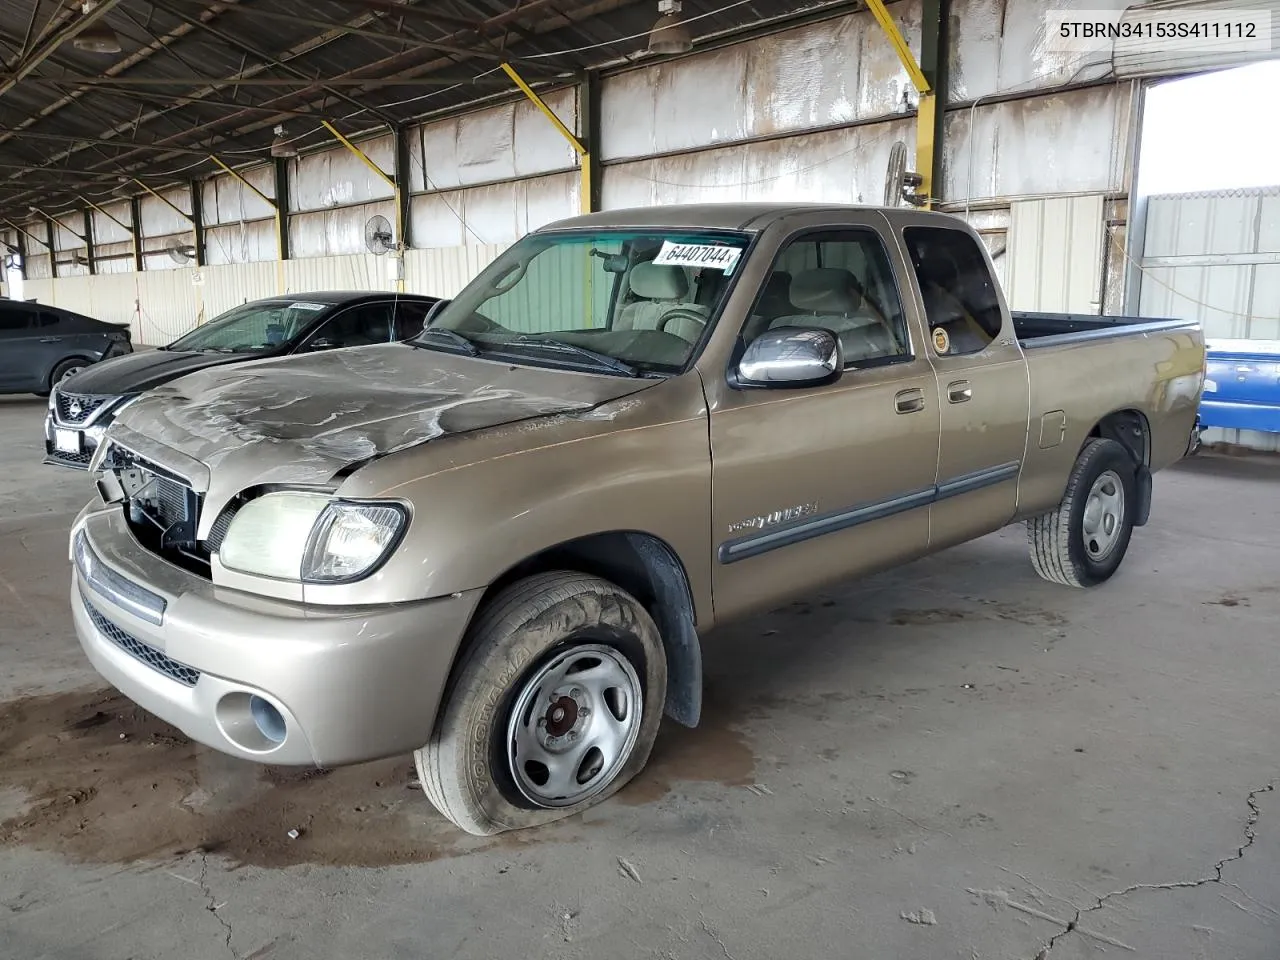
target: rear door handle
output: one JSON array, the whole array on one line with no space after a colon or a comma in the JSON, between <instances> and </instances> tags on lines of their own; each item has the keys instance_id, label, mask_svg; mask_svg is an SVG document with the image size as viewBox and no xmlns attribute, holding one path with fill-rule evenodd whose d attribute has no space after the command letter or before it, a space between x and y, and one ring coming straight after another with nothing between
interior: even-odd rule
<instances>
[{"instance_id":1,"label":"rear door handle","mask_svg":"<svg viewBox=\"0 0 1280 960\"><path fill-rule=\"evenodd\" d=\"M961 380L953 382L948 385L948 401L953 404L965 402L971 399L973 394L971 386L968 381Z\"/></svg>"},{"instance_id":2,"label":"rear door handle","mask_svg":"<svg viewBox=\"0 0 1280 960\"><path fill-rule=\"evenodd\" d=\"M47 337L38 339L40 343L56 343L61 342L62 338L60 337Z\"/></svg>"},{"instance_id":3,"label":"rear door handle","mask_svg":"<svg viewBox=\"0 0 1280 960\"><path fill-rule=\"evenodd\" d=\"M925 406L924 392L916 387L898 392L895 397L895 408L898 414L907 414L922 411Z\"/></svg>"}]
</instances>

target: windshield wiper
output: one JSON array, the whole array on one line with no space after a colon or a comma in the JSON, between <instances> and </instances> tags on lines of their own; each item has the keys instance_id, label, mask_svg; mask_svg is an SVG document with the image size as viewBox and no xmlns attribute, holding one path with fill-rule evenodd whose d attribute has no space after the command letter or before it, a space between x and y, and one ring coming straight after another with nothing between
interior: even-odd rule
<instances>
[{"instance_id":1,"label":"windshield wiper","mask_svg":"<svg viewBox=\"0 0 1280 960\"><path fill-rule=\"evenodd\" d=\"M571 352L590 360L596 365L630 377L640 376L640 371L635 367L619 359L567 341L535 335L526 335L516 337L506 343L535 345L563 352Z\"/></svg>"},{"instance_id":2,"label":"windshield wiper","mask_svg":"<svg viewBox=\"0 0 1280 960\"><path fill-rule=\"evenodd\" d=\"M458 347L469 356L475 357L479 355L480 351L476 344L468 338L450 329L441 327L425 327L417 337L409 341L410 345L417 347L426 346L421 343L422 338L432 335L446 339Z\"/></svg>"}]
</instances>

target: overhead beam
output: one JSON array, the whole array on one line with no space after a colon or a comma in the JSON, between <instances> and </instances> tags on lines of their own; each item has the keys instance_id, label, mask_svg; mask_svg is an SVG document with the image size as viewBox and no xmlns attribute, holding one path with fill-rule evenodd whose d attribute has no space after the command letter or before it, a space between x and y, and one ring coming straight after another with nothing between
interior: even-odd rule
<instances>
[{"instance_id":1,"label":"overhead beam","mask_svg":"<svg viewBox=\"0 0 1280 960\"><path fill-rule=\"evenodd\" d=\"M303 87L326 86L344 87L367 86L442 86L488 79L456 74L451 76L436 76L417 78L351 78L343 76L335 78L323 78L300 75L295 78L261 77L230 79L191 76L167 78L141 77L118 77L106 82L88 75L71 75L56 77L31 77L27 83L56 85L63 84L95 84L106 90L121 89L131 87L184 87L217 84L225 86L260 87Z\"/></svg>"},{"instance_id":2,"label":"overhead beam","mask_svg":"<svg viewBox=\"0 0 1280 960\"><path fill-rule=\"evenodd\" d=\"M73 39L119 4L122 0L99 0L97 5L56 32L40 44L13 68L4 79L0 79L0 98L8 93L21 81L32 73L47 59L53 55L62 44Z\"/></svg>"},{"instance_id":3,"label":"overhead beam","mask_svg":"<svg viewBox=\"0 0 1280 960\"><path fill-rule=\"evenodd\" d=\"M137 143L121 140L115 140L96 137L57 134L24 130L17 134L18 139L39 140L66 143L83 143L116 147L124 149L143 151L154 150L203 156L207 155L208 151L191 148L170 146L148 143Z\"/></svg>"},{"instance_id":4,"label":"overhead beam","mask_svg":"<svg viewBox=\"0 0 1280 960\"><path fill-rule=\"evenodd\" d=\"M431 82L423 75L455 64L442 56L424 60L422 50L415 49L391 56L348 72L340 78L364 87L392 86L388 81ZM522 5L490 18L480 25L483 31L536 16L529 32L534 36L574 23L575 19L555 10L554 5L560 0L530 0ZM204 140L206 148L266 128L290 116L289 112L252 119L254 114L262 115L262 104L249 105L219 122L229 126L239 120L241 124ZM131 130L187 103L198 102L201 97L258 75L269 68L266 64L255 64L230 77L211 82L169 108L157 108L131 122L117 125L110 133ZM278 61L290 60L315 50L340 36L335 30L324 35L310 38L276 56ZM305 104L321 110L333 93L322 95L319 90L310 87L286 95L305 99ZM574 11L575 17L581 19L611 8L627 0L599 0ZM130 151L108 160L115 168L112 172L129 172L139 167ZM42 116L49 115L84 92L84 88L79 88L71 95L41 112ZM57 162L92 146L87 145L74 145L50 159ZM219 0L218 10L234 9L239 0ZM194 29L184 22L166 37ZM176 134L159 141L167 144L180 140L182 136ZM384 72L385 81L367 75L379 71ZM447 40L457 40L461 33L454 33ZM0 133L0 142L13 134ZM399 13L417 9L406 5ZM116 66L105 72L115 77ZM360 6L364 0L349 0ZM27 191L19 196L29 196L31 192Z\"/></svg>"},{"instance_id":5,"label":"overhead beam","mask_svg":"<svg viewBox=\"0 0 1280 960\"><path fill-rule=\"evenodd\" d=\"M301 78L316 82L313 78L308 77L303 71L289 63L276 59L272 54L263 50L233 34L228 33L208 22L191 16L160 0L148 0L154 8L164 11L208 33L234 49L247 53L276 68ZM388 123L394 123L393 118L376 108L370 107L326 84L320 83L321 88L326 90L362 110L368 110L371 114Z\"/></svg>"},{"instance_id":6,"label":"overhead beam","mask_svg":"<svg viewBox=\"0 0 1280 960\"><path fill-rule=\"evenodd\" d=\"M284 21L329 30L338 30L345 34L363 36L386 41L398 41L406 45L422 47L465 56L497 61L503 59L498 53L481 51L439 41L421 39L406 33L399 36L384 31L370 30L360 26L330 22L303 16L297 16L292 13L245 5L237 11L247 16ZM179 0L179 2L191 2L191 0ZM205 0L193 0L202 4ZM412 8L401 7L401 11ZM440 19L433 14L433 19Z\"/></svg>"}]
</instances>

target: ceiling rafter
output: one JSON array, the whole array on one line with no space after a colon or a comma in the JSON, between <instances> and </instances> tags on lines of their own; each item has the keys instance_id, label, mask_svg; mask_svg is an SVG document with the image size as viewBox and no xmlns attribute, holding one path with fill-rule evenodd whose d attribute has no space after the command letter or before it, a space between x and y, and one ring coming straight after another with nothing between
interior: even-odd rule
<instances>
[{"instance_id":1,"label":"ceiling rafter","mask_svg":"<svg viewBox=\"0 0 1280 960\"><path fill-rule=\"evenodd\" d=\"M365 73L382 73L388 70L399 70L403 76L360 78L367 84L382 79L414 79L425 73L443 66L456 66L455 62L447 58L437 58L422 64L420 59L416 68L405 68L421 56L422 51L414 50L352 69L336 79L356 79L351 75ZM225 135L214 138L214 142L272 126L287 116L276 118L267 117L256 123L249 122ZM531 0L520 8L520 14L536 14L557 0ZM312 99L316 99L313 87L292 93L289 97L306 97L309 93ZM248 117L234 115L221 121L229 124L240 120L249 121ZM513 15L509 12L493 18L505 23L510 21ZM222 86L231 85L233 79L212 82ZM539 26L546 30L553 28L544 20ZM362 113L370 109L364 105L359 105ZM607 0L612 5L617 5L620 0ZM199 100L198 92L191 95L193 100Z\"/></svg>"}]
</instances>

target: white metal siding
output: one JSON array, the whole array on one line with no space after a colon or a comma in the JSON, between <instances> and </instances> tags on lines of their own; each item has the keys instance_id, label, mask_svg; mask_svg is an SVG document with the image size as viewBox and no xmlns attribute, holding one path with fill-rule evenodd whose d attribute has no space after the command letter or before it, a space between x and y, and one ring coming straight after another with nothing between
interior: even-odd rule
<instances>
[{"instance_id":1,"label":"white metal siding","mask_svg":"<svg viewBox=\"0 0 1280 960\"><path fill-rule=\"evenodd\" d=\"M1097 314L1101 312L1100 292L1103 255L1103 195L1015 202L1011 206L1006 293L1011 308L1019 310Z\"/></svg>"},{"instance_id":2,"label":"white metal siding","mask_svg":"<svg viewBox=\"0 0 1280 960\"><path fill-rule=\"evenodd\" d=\"M1280 186L1233 191L1148 197L1146 235L1141 268L1140 313L1145 316L1195 319L1202 324L1207 339L1247 339L1280 340ZM1207 441L1232 443L1264 450L1280 450L1280 435L1246 431L1213 429L1205 432Z\"/></svg>"}]
</instances>

